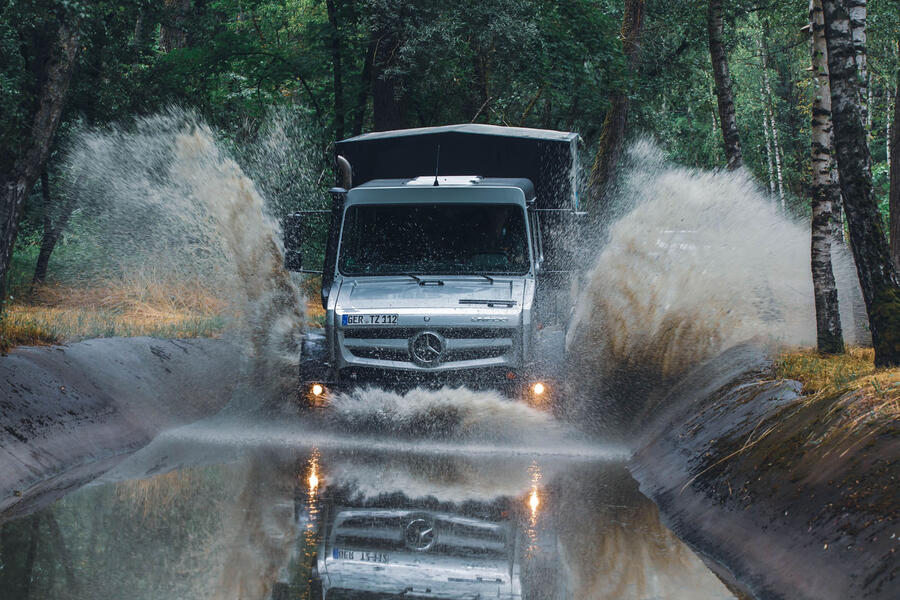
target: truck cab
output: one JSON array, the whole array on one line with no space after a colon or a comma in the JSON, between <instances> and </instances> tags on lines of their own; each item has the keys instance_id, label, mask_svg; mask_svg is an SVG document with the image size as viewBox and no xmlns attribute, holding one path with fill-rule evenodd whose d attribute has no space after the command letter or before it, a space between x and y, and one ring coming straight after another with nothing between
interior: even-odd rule
<instances>
[{"instance_id":1,"label":"truck cab","mask_svg":"<svg viewBox=\"0 0 900 600\"><path fill-rule=\"evenodd\" d=\"M547 356L561 360L566 317L573 303L568 289L560 289L560 275L571 272L548 266L545 244L548 235L564 235L563 231L549 231L546 224L577 213L574 209L542 206L535 182L530 177L490 176L491 172L535 174L526 159L502 169L492 160L462 159L488 133L509 136L511 128L479 126L479 134L459 140L443 138L433 129L367 135L383 140L434 144L435 174L404 177L370 177L354 186L360 175L356 166L384 159L379 152L374 159L358 150L373 140L364 136L340 143L352 158L339 155L337 165L343 165L342 186L333 190L322 280L322 302L326 312L324 331L308 332L301 364L301 388L312 405L329 392L363 384L375 384L400 391L416 386L449 385L497 389L512 395L530 395L534 401L547 390ZM302 242L303 212L285 220L286 265L303 271L298 249ZM426 152L405 148L414 169ZM481 166L488 174L457 174L463 168ZM439 153L454 166L442 175ZM449 160L441 146L452 148Z\"/></svg>"}]
</instances>

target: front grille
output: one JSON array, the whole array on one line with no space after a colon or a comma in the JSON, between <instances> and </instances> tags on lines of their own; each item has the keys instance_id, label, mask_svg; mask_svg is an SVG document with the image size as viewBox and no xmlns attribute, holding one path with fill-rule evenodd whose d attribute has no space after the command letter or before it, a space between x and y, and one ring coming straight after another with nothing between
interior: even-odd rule
<instances>
[{"instance_id":1,"label":"front grille","mask_svg":"<svg viewBox=\"0 0 900 600\"><path fill-rule=\"evenodd\" d=\"M437 537L436 544L429 552L437 554L468 557L479 556L500 559L505 558L509 548L507 524L484 521L446 514L415 513L407 511L384 511L376 510L369 514L359 511L352 511L348 519L345 512L338 514L334 523L332 543L335 548L358 548L377 551L408 551L404 535L405 528L412 519L425 518L432 520Z\"/></svg>"},{"instance_id":2,"label":"front grille","mask_svg":"<svg viewBox=\"0 0 900 600\"><path fill-rule=\"evenodd\" d=\"M355 327L342 330L346 339L408 339L417 333L427 330L436 332L448 339L459 339L468 338L485 339L511 337L516 329L512 328L457 327L447 328L430 328L390 327L386 328L380 327Z\"/></svg>"},{"instance_id":3,"label":"front grille","mask_svg":"<svg viewBox=\"0 0 900 600\"><path fill-rule=\"evenodd\" d=\"M434 331L445 339L446 345L441 363L445 364L454 362L501 358L514 350L516 328L457 327L421 328L397 327L358 327L342 330L344 348L356 358L400 362L412 362L409 347L409 340L422 331Z\"/></svg>"}]
</instances>

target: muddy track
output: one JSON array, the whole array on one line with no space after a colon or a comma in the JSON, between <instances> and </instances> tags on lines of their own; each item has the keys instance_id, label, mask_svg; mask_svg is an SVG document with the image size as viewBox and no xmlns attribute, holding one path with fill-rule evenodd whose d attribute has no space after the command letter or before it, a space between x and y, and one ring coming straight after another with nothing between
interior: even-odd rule
<instances>
[{"instance_id":1,"label":"muddy track","mask_svg":"<svg viewBox=\"0 0 900 600\"><path fill-rule=\"evenodd\" d=\"M165 340L149 338L111 338L91 340L65 346L18 348L0 359L0 522L35 509L58 498L75 487L92 480L153 439L161 430L207 417L224 407L239 379L241 357L238 348L219 339Z\"/></svg>"},{"instance_id":2,"label":"muddy track","mask_svg":"<svg viewBox=\"0 0 900 600\"><path fill-rule=\"evenodd\" d=\"M769 362L761 352L746 347L735 348L694 371L669 394L664 404L670 411L655 421L630 466L644 493L656 502L669 528L707 559L709 564L738 594L762 599L809 600L895 599L900 582L900 542L897 538L900 513L895 489L898 460L898 426L880 431L861 445L829 447L823 442L831 402L803 403L798 382L775 379Z\"/></svg>"}]
</instances>

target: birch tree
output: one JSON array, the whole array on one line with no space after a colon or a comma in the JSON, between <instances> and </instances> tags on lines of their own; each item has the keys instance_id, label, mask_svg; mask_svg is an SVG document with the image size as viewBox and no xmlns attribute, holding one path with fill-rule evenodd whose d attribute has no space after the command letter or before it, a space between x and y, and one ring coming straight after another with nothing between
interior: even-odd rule
<instances>
[{"instance_id":1,"label":"birch tree","mask_svg":"<svg viewBox=\"0 0 900 600\"><path fill-rule=\"evenodd\" d=\"M850 32L854 49L854 56L857 68L859 87L858 91L862 117L867 129L871 124L871 117L869 113L869 103L870 97L867 52L866 47L867 35L866 31L867 11L867 0L847 0L846 4L849 18Z\"/></svg>"},{"instance_id":2,"label":"birch tree","mask_svg":"<svg viewBox=\"0 0 900 600\"><path fill-rule=\"evenodd\" d=\"M767 162L768 184L769 194L774 196L775 190L774 170L771 138L768 115L765 105L765 94L762 88L760 90L760 96L763 108L762 112L763 118L763 127Z\"/></svg>"},{"instance_id":3,"label":"birch tree","mask_svg":"<svg viewBox=\"0 0 900 600\"><path fill-rule=\"evenodd\" d=\"M756 43L760 54L763 85L762 94L764 117L767 121L766 126L766 138L768 143L769 134L771 133L772 148L774 152L775 169L778 195L782 212L786 211L782 162L783 157L779 140L777 125L773 108L774 103L773 96L768 70L768 55L761 31ZM768 156L771 168L772 154Z\"/></svg>"},{"instance_id":4,"label":"birch tree","mask_svg":"<svg viewBox=\"0 0 900 600\"><path fill-rule=\"evenodd\" d=\"M894 266L873 193L869 153L860 98L859 70L856 57L857 53L851 30L849 10L855 0L822 0L823 4L835 146L839 177L851 244L868 316L874 349L876 366L892 366L900 364L900 278Z\"/></svg>"},{"instance_id":5,"label":"birch tree","mask_svg":"<svg viewBox=\"0 0 900 600\"><path fill-rule=\"evenodd\" d=\"M900 67L897 71L897 91L894 95L893 120L887 146L889 151L890 185L889 207L890 217L890 236L891 252L895 268L900 269Z\"/></svg>"},{"instance_id":6,"label":"birch tree","mask_svg":"<svg viewBox=\"0 0 900 600\"><path fill-rule=\"evenodd\" d=\"M810 0L810 17L812 67L816 83L816 89L812 109L811 132L811 161L812 165L811 198L812 220L811 263L817 326L817 350L821 353L842 353L844 348L837 290L831 260L831 249L834 238L834 220L832 215L835 205L835 198L840 199L840 191L833 156L833 133L831 119L831 104L826 45L821 0Z\"/></svg>"},{"instance_id":7,"label":"birch tree","mask_svg":"<svg viewBox=\"0 0 900 600\"><path fill-rule=\"evenodd\" d=\"M728 169L733 170L741 167L743 163L742 149L737 127L735 110L729 66L723 40L724 36L723 5L722 0L709 0L707 16L708 42L715 84L718 107L723 137Z\"/></svg>"}]
</instances>

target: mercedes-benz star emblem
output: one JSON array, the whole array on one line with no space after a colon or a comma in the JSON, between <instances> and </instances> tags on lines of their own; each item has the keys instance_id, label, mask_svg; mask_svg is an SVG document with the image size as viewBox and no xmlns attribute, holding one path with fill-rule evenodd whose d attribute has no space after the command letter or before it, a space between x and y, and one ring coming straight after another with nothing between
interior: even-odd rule
<instances>
[{"instance_id":1,"label":"mercedes-benz star emblem","mask_svg":"<svg viewBox=\"0 0 900 600\"><path fill-rule=\"evenodd\" d=\"M430 331L423 331L411 337L409 345L410 347L410 352L415 362L423 366L436 366L440 361L445 348L445 344L443 338L437 333Z\"/></svg>"},{"instance_id":2,"label":"mercedes-benz star emblem","mask_svg":"<svg viewBox=\"0 0 900 600\"><path fill-rule=\"evenodd\" d=\"M411 550L423 552L432 548L436 541L436 533L433 521L427 517L420 517L412 520L406 525L404 537L407 547Z\"/></svg>"}]
</instances>

